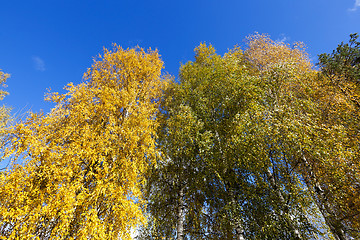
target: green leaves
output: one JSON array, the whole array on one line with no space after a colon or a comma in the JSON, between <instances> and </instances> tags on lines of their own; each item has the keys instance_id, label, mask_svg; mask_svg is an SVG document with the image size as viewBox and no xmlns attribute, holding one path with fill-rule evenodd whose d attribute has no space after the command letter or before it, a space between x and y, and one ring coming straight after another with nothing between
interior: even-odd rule
<instances>
[{"instance_id":1,"label":"green leaves","mask_svg":"<svg viewBox=\"0 0 360 240\"><path fill-rule=\"evenodd\" d=\"M164 161L160 162L149 182L150 213L157 219L169 219L162 222L157 230L153 228L153 236L185 236L197 239L267 238L303 238L316 232L306 217L311 211L311 200L306 193L300 175L295 171L300 142L299 137L303 131L302 126L309 121L305 110L309 113L309 98L306 94L309 87L305 81L312 73L305 56L297 49L292 49L258 37L245 54L237 47L220 57L212 47L202 44L195 49L195 61L187 63L181 67L179 84L174 83L163 104L164 110L160 132L159 146L163 153ZM270 63L256 57L263 56L256 51L266 49ZM185 216L172 211L180 206L184 208ZM183 233L169 230L177 228L180 224L184 224ZM262 66L269 67L256 69L253 65L261 61Z\"/></svg>"},{"instance_id":2,"label":"green leaves","mask_svg":"<svg viewBox=\"0 0 360 240\"><path fill-rule=\"evenodd\" d=\"M358 41L359 35L356 33L350 34L350 38L349 43L343 43L339 44L337 48L330 54L324 53L319 55L319 62L318 64L323 72L328 75L334 75L341 76L346 81L351 81L359 83L360 79L360 42Z\"/></svg>"}]
</instances>

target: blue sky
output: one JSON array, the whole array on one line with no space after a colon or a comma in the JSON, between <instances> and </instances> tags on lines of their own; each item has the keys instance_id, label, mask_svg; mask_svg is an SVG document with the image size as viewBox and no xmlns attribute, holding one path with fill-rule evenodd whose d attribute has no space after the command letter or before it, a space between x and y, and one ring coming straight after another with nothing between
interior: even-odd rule
<instances>
[{"instance_id":1,"label":"blue sky","mask_svg":"<svg viewBox=\"0 0 360 240\"><path fill-rule=\"evenodd\" d=\"M316 62L317 53L330 52L342 41L348 41L350 33L360 32L360 0L260 0L256 1L226 0L177 1L103 0L56 0L8 1L2 0L1 4L0 23L0 69L11 74L7 90L11 93L2 102L12 107L15 114L27 110L48 112L53 105L42 100L49 87L53 91L64 92L63 86L70 82L78 83L82 81L82 75L92 63L92 58L102 52L103 47L111 48L111 43L116 43L125 48L138 45L145 48L158 48L165 65L165 71L177 76L180 64L193 59L193 49L201 42L212 43L221 55L236 44L244 44L243 39L254 32L267 33L275 40L284 40L288 42L303 41L308 47L308 51Z\"/></svg>"}]
</instances>

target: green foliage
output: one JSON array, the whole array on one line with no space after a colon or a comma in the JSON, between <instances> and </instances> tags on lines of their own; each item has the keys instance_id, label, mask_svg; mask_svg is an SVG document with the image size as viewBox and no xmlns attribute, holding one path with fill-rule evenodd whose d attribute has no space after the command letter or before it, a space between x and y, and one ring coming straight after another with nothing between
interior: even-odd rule
<instances>
[{"instance_id":1,"label":"green foliage","mask_svg":"<svg viewBox=\"0 0 360 240\"><path fill-rule=\"evenodd\" d=\"M184 234L186 239L310 239L319 233L308 218L318 214L315 206L305 188L301 174L295 170L306 133L303 126L311 122L310 112L315 110L308 97L309 86L303 81L314 75L307 58L298 48L292 50L286 46L277 44L261 36L244 54L239 48L234 48L223 56L216 54L213 47L202 44L195 50L195 61L187 63L180 68L180 83L173 83L163 102L163 117L159 143L163 156L149 181L149 212L155 219L152 225L152 232L145 237L170 238L178 237L180 231L176 231L180 218L184 220ZM261 62L261 68L257 66L259 53L256 49L263 49L268 48L267 56L273 55L270 62ZM180 217L176 211L180 203L186 213ZM314 225L323 227L321 220Z\"/></svg>"},{"instance_id":2,"label":"green foliage","mask_svg":"<svg viewBox=\"0 0 360 240\"><path fill-rule=\"evenodd\" d=\"M319 62L318 64L323 72L328 75L337 75L343 77L347 81L352 81L356 82L360 85L360 42L358 41L359 35L356 33L350 34L350 38L349 43L344 44L343 42L330 54L324 53L319 55Z\"/></svg>"}]
</instances>

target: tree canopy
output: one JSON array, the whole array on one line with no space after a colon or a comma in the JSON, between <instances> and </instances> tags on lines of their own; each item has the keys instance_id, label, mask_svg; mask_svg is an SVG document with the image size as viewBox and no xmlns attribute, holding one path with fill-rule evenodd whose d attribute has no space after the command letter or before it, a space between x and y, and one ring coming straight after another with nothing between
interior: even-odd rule
<instances>
[{"instance_id":1,"label":"tree canopy","mask_svg":"<svg viewBox=\"0 0 360 240\"><path fill-rule=\"evenodd\" d=\"M201 43L195 50L195 59L180 66L179 79L161 74L163 64L157 51L146 51L138 47L125 50L115 44L113 50L104 50L84 75L84 81L78 85L67 84L65 94L51 93L46 98L57 105L48 113L30 113L28 119L0 129L4 139L3 156L12 162L11 167L0 173L0 237L12 239L130 239L136 228L137 239L237 239L323 239L346 240L360 238L360 170L359 87L360 45L357 34L351 34L349 44L341 43L332 54L320 54L318 69L312 65L303 43L288 44L271 40L267 34L256 34L247 37L245 49L236 46L220 56L211 44ZM8 76L0 71L1 84ZM2 119L9 114L0 112ZM0 91L1 98L7 93Z\"/></svg>"}]
</instances>

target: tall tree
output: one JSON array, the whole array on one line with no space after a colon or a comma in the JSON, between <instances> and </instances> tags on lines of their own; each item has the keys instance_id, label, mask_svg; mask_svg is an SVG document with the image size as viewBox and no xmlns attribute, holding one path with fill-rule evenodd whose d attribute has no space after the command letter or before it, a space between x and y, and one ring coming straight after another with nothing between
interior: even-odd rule
<instances>
[{"instance_id":1,"label":"tall tree","mask_svg":"<svg viewBox=\"0 0 360 240\"><path fill-rule=\"evenodd\" d=\"M328 131L324 135L328 142L333 141L333 149L332 154L328 156L328 161L323 161L316 165L312 178L318 182L318 200L332 230L337 239L342 239L359 238L360 224L360 192L359 187L360 167L359 163L360 141L359 129L360 111L359 97L360 91L360 44L358 40L358 34L351 34L349 43L342 43L330 54L323 54L319 55L319 64L321 71L318 79L321 84L321 88L317 88L316 95L321 113L319 117L319 123ZM333 134L336 130L337 134Z\"/></svg>"},{"instance_id":2,"label":"tall tree","mask_svg":"<svg viewBox=\"0 0 360 240\"><path fill-rule=\"evenodd\" d=\"M280 152L286 153L293 169L300 174L332 234L335 239L347 239L351 236L357 236L356 229L348 223L356 224L358 213L357 198L358 171L357 156L359 151L357 122L358 116L356 112L358 87L354 77L356 73L350 73L350 69L356 71L356 65L346 63L349 62L356 63L348 59L355 58L357 50L350 50L349 45L342 44L333 55L323 55L321 64L325 77L312 70L310 62L302 49L296 46L293 50L284 44L271 41L270 39L260 35L255 35L251 40L247 51L248 57L259 71L260 75L271 81L268 95L272 106L267 116L271 116L271 129L278 133L270 136L280 136L281 146L289 146ZM352 38L353 46L358 46ZM336 64L345 64L342 67Z\"/></svg>"},{"instance_id":3,"label":"tall tree","mask_svg":"<svg viewBox=\"0 0 360 240\"><path fill-rule=\"evenodd\" d=\"M296 102L298 96L302 97L309 87L302 87L301 81L307 78L313 72L306 66L311 66L305 55L298 49L292 49L287 46L275 43L263 36L257 36L252 42L245 54L238 48L231 50L222 57L217 54L212 46L201 45L195 49L195 60L182 66L180 72L180 83L175 85L166 97L163 125L161 129L163 133L160 143L165 159L164 168L157 168L158 174L152 182L151 202L149 209L154 218L154 224L160 219L162 226L170 232L154 228L151 236L197 239L309 239L316 233L308 218L312 213L316 213L299 174L293 170L298 148L291 148L295 141L287 136L295 129L299 135L303 132L303 122L296 122L298 117L304 117L301 104L305 104L307 99ZM254 42L256 39L266 44L262 46L274 50L261 53L256 46L260 46L260 42ZM255 62L271 55L274 62L265 61L262 65ZM181 235L172 229L179 229L180 224ZM178 209L180 214L176 215L174 209ZM292 60L286 61L290 53Z\"/></svg>"},{"instance_id":4,"label":"tall tree","mask_svg":"<svg viewBox=\"0 0 360 240\"><path fill-rule=\"evenodd\" d=\"M11 169L0 177L0 236L12 239L29 238L52 239L131 239L131 229L144 222L143 209L143 200L141 192L145 171L155 155L156 115L158 108L158 99L164 85L160 75L163 64L156 51L145 51L139 48L125 50L115 45L113 51L106 50L84 75L86 81L76 86L70 84L66 87L67 93L63 94L52 93L47 98L57 104L49 114L33 114L24 122L18 124L10 130L11 147L6 149L6 153L18 160L22 160L24 164L13 164Z\"/></svg>"},{"instance_id":5,"label":"tall tree","mask_svg":"<svg viewBox=\"0 0 360 240\"><path fill-rule=\"evenodd\" d=\"M316 236L317 231L313 228L307 218L316 218L317 212L310 197L306 192L304 187L305 181L304 177L299 170L300 161L304 153L303 148L313 143L310 137L317 127L312 117L317 113L316 103L311 98L312 83L316 74L305 51L302 43L297 43L292 47L287 44L273 41L266 35L255 34L248 38L248 47L244 53L250 62L256 74L262 79L264 92L262 100L263 109L261 113L261 118L257 120L261 125L257 128L261 129L260 138L265 140L258 155L270 162L266 165L265 174L269 186L278 204L277 209L282 213L288 229L293 234L292 238L299 239L307 239ZM320 220L315 224L326 233L326 228Z\"/></svg>"}]
</instances>

